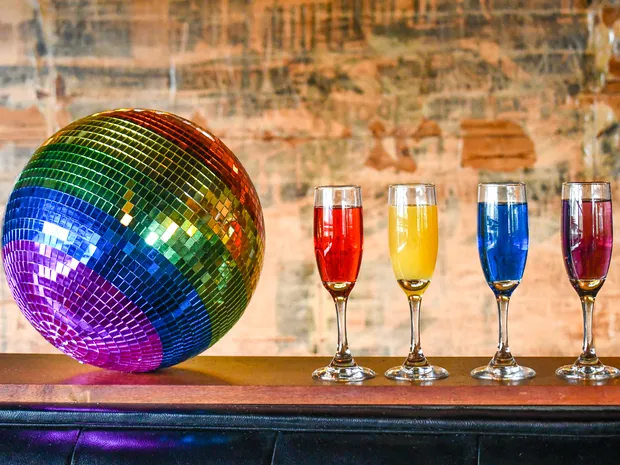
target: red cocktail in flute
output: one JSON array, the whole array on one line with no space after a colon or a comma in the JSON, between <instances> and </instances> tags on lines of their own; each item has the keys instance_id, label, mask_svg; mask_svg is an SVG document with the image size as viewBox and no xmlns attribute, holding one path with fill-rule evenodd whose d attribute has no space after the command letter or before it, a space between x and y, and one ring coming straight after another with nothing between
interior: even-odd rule
<instances>
[{"instance_id":1,"label":"red cocktail in flute","mask_svg":"<svg viewBox=\"0 0 620 465\"><path fill-rule=\"evenodd\" d=\"M314 371L313 378L318 380L338 382L358 382L376 376L373 371L356 364L348 347L346 328L346 310L347 300L357 278L361 262L363 243L363 230L361 192L359 186L323 186L315 188L314 209L314 246L317 263L322 282L334 300L337 314L338 334L338 344L336 354L329 365Z\"/></svg>"}]
</instances>

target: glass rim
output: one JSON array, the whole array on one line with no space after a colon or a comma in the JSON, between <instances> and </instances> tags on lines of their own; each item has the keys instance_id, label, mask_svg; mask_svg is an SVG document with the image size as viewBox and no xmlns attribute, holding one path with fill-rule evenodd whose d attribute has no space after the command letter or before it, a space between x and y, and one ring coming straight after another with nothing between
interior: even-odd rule
<instances>
[{"instance_id":1,"label":"glass rim","mask_svg":"<svg viewBox=\"0 0 620 465\"><path fill-rule=\"evenodd\" d=\"M436 187L435 184L429 183L398 183L396 184L389 184L388 187L391 188L395 188L414 187Z\"/></svg>"},{"instance_id":2,"label":"glass rim","mask_svg":"<svg viewBox=\"0 0 620 465\"><path fill-rule=\"evenodd\" d=\"M610 181L582 181L584 182L576 181L566 181L568 182L563 182L562 185L568 185L566 186L577 185L610 185Z\"/></svg>"},{"instance_id":3,"label":"glass rim","mask_svg":"<svg viewBox=\"0 0 620 465\"><path fill-rule=\"evenodd\" d=\"M318 186L314 187L315 191L327 189L360 189L362 188L358 185L320 185L322 186Z\"/></svg>"},{"instance_id":4,"label":"glass rim","mask_svg":"<svg viewBox=\"0 0 620 465\"><path fill-rule=\"evenodd\" d=\"M478 183L478 187L483 186L504 186L508 187L513 186L524 186L525 188L526 184L523 182L486 182L484 183Z\"/></svg>"}]
</instances>

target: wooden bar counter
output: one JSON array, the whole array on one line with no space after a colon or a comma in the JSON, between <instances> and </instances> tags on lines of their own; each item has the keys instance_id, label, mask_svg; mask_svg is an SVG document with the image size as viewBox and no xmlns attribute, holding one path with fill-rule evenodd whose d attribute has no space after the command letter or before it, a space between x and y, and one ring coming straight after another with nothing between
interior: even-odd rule
<instances>
[{"instance_id":1,"label":"wooden bar counter","mask_svg":"<svg viewBox=\"0 0 620 465\"><path fill-rule=\"evenodd\" d=\"M514 385L478 381L468 376L471 369L489 361L485 358L452 358L432 357L432 361L450 370L450 378L425 385L393 382L383 377L384 370L403 361L392 357L359 357L358 362L377 371L377 378L358 385L330 385L311 380L312 370L329 362L327 357L198 357L177 366L148 374L123 374L82 365L63 355L20 355L0 354L0 464L90 465L109 464L187 465L194 464L337 464L341 465L382 464L544 465L557 464L578 464L617 465L620 461L620 378L598 385L582 383L570 384L556 377L553 370L573 359L519 357L518 361L537 370L535 378ZM618 366L620 359L609 357L603 361Z\"/></svg>"},{"instance_id":2,"label":"wooden bar counter","mask_svg":"<svg viewBox=\"0 0 620 465\"><path fill-rule=\"evenodd\" d=\"M158 405L170 407L212 405L388 405L415 406L427 405L448 406L620 406L620 378L601 385L585 383L569 383L555 376L554 369L573 360L566 358L519 358L519 362L536 370L537 376L533 379L513 384L507 384L475 380L469 376L469 370L488 361L484 358L451 358L433 357L433 362L450 370L450 378L425 384L396 382L387 379L382 375L386 369L403 361L399 357L359 357L358 362L375 370L377 378L355 385L335 385L313 381L311 377L312 370L329 362L329 358L309 357L198 357L174 367L147 374L124 374L82 365L63 355L21 355L1 354L0 359L0 404L41 404L120 405ZM604 362L620 366L620 358L607 358Z\"/></svg>"}]
</instances>

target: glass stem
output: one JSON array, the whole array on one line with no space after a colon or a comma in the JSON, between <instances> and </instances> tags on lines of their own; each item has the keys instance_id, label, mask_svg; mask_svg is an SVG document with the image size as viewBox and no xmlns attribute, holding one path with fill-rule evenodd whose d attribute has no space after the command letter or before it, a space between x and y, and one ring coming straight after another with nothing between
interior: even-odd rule
<instances>
[{"instance_id":1,"label":"glass stem","mask_svg":"<svg viewBox=\"0 0 620 465\"><path fill-rule=\"evenodd\" d=\"M410 308L411 324L411 337L410 352L405 364L407 366L422 366L429 365L421 349L420 330L420 312L422 297L418 295L410 295L408 298Z\"/></svg>"},{"instance_id":2,"label":"glass stem","mask_svg":"<svg viewBox=\"0 0 620 465\"><path fill-rule=\"evenodd\" d=\"M508 314L509 302L510 298L506 296L501 295L497 297L498 310L499 324L499 330L498 351L503 353L510 352L508 341Z\"/></svg>"},{"instance_id":3,"label":"glass stem","mask_svg":"<svg viewBox=\"0 0 620 465\"><path fill-rule=\"evenodd\" d=\"M583 315L583 327L584 325L583 334L583 348L582 353L578 359L578 363L590 365L597 364L598 360L595 349L593 331L593 316L595 297L591 296L582 296L581 298Z\"/></svg>"},{"instance_id":4,"label":"glass stem","mask_svg":"<svg viewBox=\"0 0 620 465\"><path fill-rule=\"evenodd\" d=\"M334 299L337 317L338 337L337 352L332 361L332 365L337 366L351 366L354 364L352 356L348 345L346 325L346 317L347 297L341 296L336 296Z\"/></svg>"},{"instance_id":5,"label":"glass stem","mask_svg":"<svg viewBox=\"0 0 620 465\"><path fill-rule=\"evenodd\" d=\"M509 347L508 336L508 313L510 297L505 295L499 295L496 297L498 309L499 327L498 349L492 361L492 364L499 364L503 365L515 363Z\"/></svg>"}]
</instances>

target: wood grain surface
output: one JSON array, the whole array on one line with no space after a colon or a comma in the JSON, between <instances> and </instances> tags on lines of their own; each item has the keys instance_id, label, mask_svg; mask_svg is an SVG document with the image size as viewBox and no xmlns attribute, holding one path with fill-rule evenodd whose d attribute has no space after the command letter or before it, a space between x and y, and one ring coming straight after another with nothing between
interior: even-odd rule
<instances>
[{"instance_id":1,"label":"wood grain surface","mask_svg":"<svg viewBox=\"0 0 620 465\"><path fill-rule=\"evenodd\" d=\"M188 405L432 405L492 406L496 405L547 406L620 406L620 378L601 385L582 383L570 384L554 376L555 367L573 360L565 358L521 358L519 362L535 369L538 374L535 379L512 385L474 380L468 375L471 369L488 361L484 358L435 358L431 361L447 368L451 374L449 378L426 385L393 382L382 376L386 369L403 361L400 357L359 357L358 362L375 370L379 376L360 385L331 385L313 381L310 374L314 369L328 362L328 358L308 357L198 357L174 367L147 374L127 374L108 371L80 364L63 355L0 354L0 405L31 404L134 405L161 405L170 407ZM620 357L604 360L609 364L620 365Z\"/></svg>"}]
</instances>

